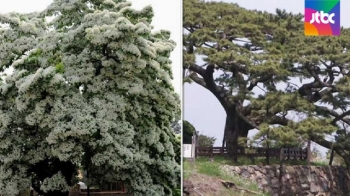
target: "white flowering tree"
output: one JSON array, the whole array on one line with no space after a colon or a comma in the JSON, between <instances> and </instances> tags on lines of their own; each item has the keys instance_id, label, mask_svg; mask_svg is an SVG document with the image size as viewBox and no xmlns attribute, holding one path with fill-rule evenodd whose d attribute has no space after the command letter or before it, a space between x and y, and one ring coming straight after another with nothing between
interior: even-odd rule
<instances>
[{"instance_id":1,"label":"white flowering tree","mask_svg":"<svg viewBox=\"0 0 350 196\"><path fill-rule=\"evenodd\" d=\"M121 180L128 183L134 195L173 195L172 191L178 187L180 182L180 166L174 151L178 146L171 125L175 118L175 114L179 107L178 99L171 82L172 78L170 52L174 49L175 43L169 39L170 35L169 31L152 32L151 22L153 15L151 6L138 11L133 9L131 3L121 0L56 0L43 12L26 14L12 13L0 15L0 73L11 66L15 71L0 82L0 195L15 196L32 187L41 195L58 196L68 195L68 189L76 183L76 170L81 165L94 179L112 181Z\"/></svg>"}]
</instances>

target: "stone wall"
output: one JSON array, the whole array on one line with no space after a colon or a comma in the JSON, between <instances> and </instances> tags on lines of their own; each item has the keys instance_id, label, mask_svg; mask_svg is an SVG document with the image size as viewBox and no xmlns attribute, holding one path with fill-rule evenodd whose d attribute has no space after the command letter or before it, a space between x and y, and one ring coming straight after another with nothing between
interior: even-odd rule
<instances>
[{"instance_id":1,"label":"stone wall","mask_svg":"<svg viewBox=\"0 0 350 196\"><path fill-rule=\"evenodd\" d=\"M258 183L259 187L273 196L325 196L350 196L350 174L344 167L336 166L311 166L310 168L307 166L283 166L282 187L282 195L278 195L279 181L279 166L228 166L226 165L221 168L226 172L246 178Z\"/></svg>"}]
</instances>

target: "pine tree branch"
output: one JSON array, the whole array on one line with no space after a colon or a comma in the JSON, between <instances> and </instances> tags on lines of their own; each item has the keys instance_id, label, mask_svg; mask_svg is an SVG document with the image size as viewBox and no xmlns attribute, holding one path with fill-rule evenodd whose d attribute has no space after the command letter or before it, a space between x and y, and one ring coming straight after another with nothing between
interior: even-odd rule
<instances>
[{"instance_id":1,"label":"pine tree branch","mask_svg":"<svg viewBox=\"0 0 350 196\"><path fill-rule=\"evenodd\" d=\"M276 124L285 126L288 125L289 120L283 117L281 117L276 115L272 117L271 116L270 123L271 124Z\"/></svg>"},{"instance_id":2,"label":"pine tree branch","mask_svg":"<svg viewBox=\"0 0 350 196\"><path fill-rule=\"evenodd\" d=\"M313 103L314 103L320 100L325 95L331 92L337 92L337 90L335 86L333 85L329 85L323 82L322 83L315 81L310 83L304 84L298 89L299 94L304 97L306 97L307 100ZM325 87L329 87L321 91L317 91L313 93L312 89L321 89Z\"/></svg>"},{"instance_id":3,"label":"pine tree branch","mask_svg":"<svg viewBox=\"0 0 350 196\"><path fill-rule=\"evenodd\" d=\"M345 118L346 115L345 114L342 118L342 116L344 113L341 115L339 114L335 111L328 108L324 106L315 106L318 111L321 111L326 113L336 118L334 119L338 119L334 121L336 122L340 120L349 125L350 125L350 120L349 118Z\"/></svg>"},{"instance_id":4,"label":"pine tree branch","mask_svg":"<svg viewBox=\"0 0 350 196\"><path fill-rule=\"evenodd\" d=\"M312 66L308 63L306 63L305 66L305 68L310 75L315 79L315 81L321 84L322 82L320 78L319 77L319 73L315 73L320 71L320 68L316 66Z\"/></svg>"},{"instance_id":5,"label":"pine tree branch","mask_svg":"<svg viewBox=\"0 0 350 196\"><path fill-rule=\"evenodd\" d=\"M256 85L257 87L258 83L267 81L268 80L272 78L272 76L268 74L264 76L262 76L259 78L253 78L250 80L250 84L248 88L247 88L250 92Z\"/></svg>"},{"instance_id":6,"label":"pine tree branch","mask_svg":"<svg viewBox=\"0 0 350 196\"><path fill-rule=\"evenodd\" d=\"M258 125L254 122L250 120L237 109L237 106L235 110L235 111L239 117L247 123L251 128L252 129L258 129Z\"/></svg>"},{"instance_id":7,"label":"pine tree branch","mask_svg":"<svg viewBox=\"0 0 350 196\"><path fill-rule=\"evenodd\" d=\"M204 79L199 77L197 73L191 73L189 76L190 80L191 79L198 84L207 89L208 89L204 80Z\"/></svg>"},{"instance_id":8,"label":"pine tree branch","mask_svg":"<svg viewBox=\"0 0 350 196\"><path fill-rule=\"evenodd\" d=\"M215 66L213 65L208 65L206 69L198 65L194 64L193 64L188 67L188 69L202 76L202 78L196 77L191 74L190 76L196 83L199 82L198 84L204 87L213 93L214 95L219 101L224 108L225 110L229 110L232 106L232 104L228 101L227 96L230 92L224 88L220 87L216 85L213 77L213 74Z\"/></svg>"},{"instance_id":9,"label":"pine tree branch","mask_svg":"<svg viewBox=\"0 0 350 196\"><path fill-rule=\"evenodd\" d=\"M183 69L189 69L189 70L197 73L203 77L204 79L205 75L205 69L198 65L193 63L193 65L192 63L189 67L185 67L184 65Z\"/></svg>"},{"instance_id":10,"label":"pine tree branch","mask_svg":"<svg viewBox=\"0 0 350 196\"><path fill-rule=\"evenodd\" d=\"M222 88L215 84L213 76L213 74L215 67L214 65L208 65L206 69L203 68L195 64L194 64L188 67L189 70L196 72L189 75L191 76L189 76L193 81L207 89L213 93L222 105L227 112L231 112L231 108L235 106L235 111L239 117L243 120L250 126L253 128L258 128L258 127L254 122L250 120L243 114L237 109L237 104L228 101L227 96L229 95L229 91L224 88ZM203 78L198 77L197 73L203 77Z\"/></svg>"},{"instance_id":11,"label":"pine tree branch","mask_svg":"<svg viewBox=\"0 0 350 196\"><path fill-rule=\"evenodd\" d=\"M350 110L347 111L342 114L338 116L333 119L332 124L336 124L337 121L341 120L346 116L350 115Z\"/></svg>"},{"instance_id":12,"label":"pine tree branch","mask_svg":"<svg viewBox=\"0 0 350 196\"><path fill-rule=\"evenodd\" d=\"M337 154L341 156L342 157L347 157L348 155L341 147L334 145L334 142L327 141L327 140L319 136L311 135L310 136L309 135L310 139L310 140L318 144L319 145L328 149L331 149L333 145L333 148ZM344 160L346 160L345 158Z\"/></svg>"},{"instance_id":13,"label":"pine tree branch","mask_svg":"<svg viewBox=\"0 0 350 196\"><path fill-rule=\"evenodd\" d=\"M254 109L259 109L261 108L253 108L251 104L248 105L244 107L243 108L241 111L243 115L247 116L250 115L253 110Z\"/></svg>"}]
</instances>

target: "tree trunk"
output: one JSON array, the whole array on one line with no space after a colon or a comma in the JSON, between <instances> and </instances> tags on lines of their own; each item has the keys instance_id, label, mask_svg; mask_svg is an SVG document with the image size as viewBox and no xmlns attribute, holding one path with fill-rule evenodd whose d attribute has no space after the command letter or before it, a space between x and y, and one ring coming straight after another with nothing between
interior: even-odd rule
<instances>
[{"instance_id":1,"label":"tree trunk","mask_svg":"<svg viewBox=\"0 0 350 196\"><path fill-rule=\"evenodd\" d=\"M226 143L227 151L228 155L233 158L233 159L236 163L238 160L238 154L237 156L239 145L237 140L241 137L247 138L248 132L250 130L248 130L245 122L241 119L239 119L238 115L232 114L228 114L226 118L226 121L224 133L224 140L223 144Z\"/></svg>"},{"instance_id":2,"label":"tree trunk","mask_svg":"<svg viewBox=\"0 0 350 196\"><path fill-rule=\"evenodd\" d=\"M332 145L330 157L329 164L331 167L333 160L334 156L334 152L333 145Z\"/></svg>"},{"instance_id":3,"label":"tree trunk","mask_svg":"<svg viewBox=\"0 0 350 196\"><path fill-rule=\"evenodd\" d=\"M267 137L266 135L267 139L267 141L266 145L267 143L266 148L267 146L266 153L266 164L269 165L270 165L270 147L269 143L270 145L269 136L269 129L267 132Z\"/></svg>"},{"instance_id":4,"label":"tree trunk","mask_svg":"<svg viewBox=\"0 0 350 196\"><path fill-rule=\"evenodd\" d=\"M88 182L87 184L87 196L90 196L90 183ZM89 182L89 168L87 168L86 172L87 182L88 180Z\"/></svg>"},{"instance_id":5,"label":"tree trunk","mask_svg":"<svg viewBox=\"0 0 350 196\"><path fill-rule=\"evenodd\" d=\"M309 138L307 145L307 163L308 167L310 167L311 157L311 141Z\"/></svg>"},{"instance_id":6,"label":"tree trunk","mask_svg":"<svg viewBox=\"0 0 350 196\"><path fill-rule=\"evenodd\" d=\"M283 151L283 147L281 147L280 150L280 157L279 172L280 170L278 178L279 183L278 194L278 195L282 195L283 184L282 180L283 174L283 165L285 157Z\"/></svg>"},{"instance_id":7,"label":"tree trunk","mask_svg":"<svg viewBox=\"0 0 350 196\"><path fill-rule=\"evenodd\" d=\"M224 129L224 134L222 144L222 148L225 148L226 146L226 134L225 136L226 132Z\"/></svg>"}]
</instances>

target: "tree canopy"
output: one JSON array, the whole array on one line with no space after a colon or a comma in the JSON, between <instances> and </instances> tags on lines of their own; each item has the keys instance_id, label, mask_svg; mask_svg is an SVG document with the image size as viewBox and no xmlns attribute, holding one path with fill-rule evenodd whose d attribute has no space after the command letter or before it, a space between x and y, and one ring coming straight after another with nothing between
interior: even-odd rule
<instances>
[{"instance_id":1,"label":"tree canopy","mask_svg":"<svg viewBox=\"0 0 350 196\"><path fill-rule=\"evenodd\" d=\"M216 138L214 137L209 136L202 134L198 134L198 146L212 147L214 144L216 140Z\"/></svg>"},{"instance_id":2,"label":"tree canopy","mask_svg":"<svg viewBox=\"0 0 350 196\"><path fill-rule=\"evenodd\" d=\"M171 126L179 109L179 98L175 92L171 81L172 77L171 64L169 57L175 46L173 41L169 40L170 32L165 30L153 32L151 24L153 12L150 6L140 10L133 9L130 2L123 0L78 0L72 1L56 0L41 12L24 14L20 13L0 14L0 72L12 67L15 71L0 82L0 195L17 196L23 190L27 190L32 186L38 194L53 196L68 195L68 190L76 181L76 169L81 166L89 174L88 178L109 181L123 181L129 184L134 195L173 195L172 191L180 185L180 166L174 150L180 148Z\"/></svg>"},{"instance_id":3,"label":"tree canopy","mask_svg":"<svg viewBox=\"0 0 350 196\"><path fill-rule=\"evenodd\" d=\"M179 107L177 111L176 116L171 126L176 134L181 134L181 108ZM176 100L178 101L179 105L181 104L180 99Z\"/></svg>"},{"instance_id":4,"label":"tree canopy","mask_svg":"<svg viewBox=\"0 0 350 196\"><path fill-rule=\"evenodd\" d=\"M206 2L198 0L184 0L184 73L187 81L193 82L205 88L215 96L227 113L224 137L229 153L234 151L240 137L246 138L249 131L253 129L258 129L260 138L267 136L283 144L294 143L301 138L309 138L324 147L331 148L332 142L325 139L325 135L332 134L338 134L339 140L346 141L348 130L345 126L350 124L349 95L350 91L349 52L350 29L342 27L340 36L333 37L321 36L304 36L303 15L290 13L280 9L273 13L245 9L237 4L220 2ZM338 154L344 157L349 157L349 146L338 144L335 148Z\"/></svg>"},{"instance_id":5,"label":"tree canopy","mask_svg":"<svg viewBox=\"0 0 350 196\"><path fill-rule=\"evenodd\" d=\"M195 133L196 135L196 130L193 125L189 122L185 120L183 120L183 144L192 144L192 137Z\"/></svg>"}]
</instances>

